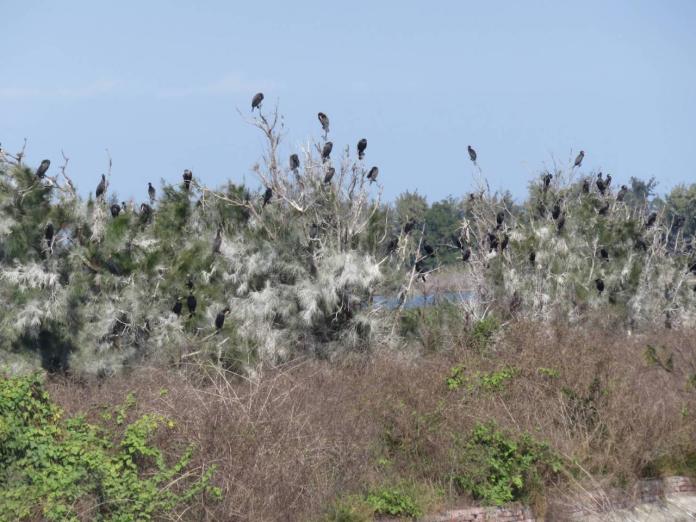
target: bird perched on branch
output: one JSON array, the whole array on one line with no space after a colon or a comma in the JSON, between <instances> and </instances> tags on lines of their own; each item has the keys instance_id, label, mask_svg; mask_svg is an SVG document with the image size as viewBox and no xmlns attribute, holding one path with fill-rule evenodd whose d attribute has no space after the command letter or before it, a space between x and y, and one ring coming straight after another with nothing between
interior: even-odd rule
<instances>
[{"instance_id":1,"label":"bird perched on branch","mask_svg":"<svg viewBox=\"0 0 696 522\"><path fill-rule=\"evenodd\" d=\"M531 251L528 257L530 264L534 265L536 260L536 255L535 251Z\"/></svg>"},{"instance_id":2,"label":"bird perched on branch","mask_svg":"<svg viewBox=\"0 0 696 522\"><path fill-rule=\"evenodd\" d=\"M622 185L620 189L617 194L616 199L619 202L623 202L626 195L628 191L628 187L626 185Z\"/></svg>"},{"instance_id":3,"label":"bird perched on branch","mask_svg":"<svg viewBox=\"0 0 696 522\"><path fill-rule=\"evenodd\" d=\"M392 237L387 245L387 253L390 254L394 252L398 248L399 242L399 238L397 237Z\"/></svg>"},{"instance_id":4,"label":"bird perched on branch","mask_svg":"<svg viewBox=\"0 0 696 522\"><path fill-rule=\"evenodd\" d=\"M103 194L105 193L106 189L106 179L104 174L101 175L101 180L98 185L95 192L96 195L96 199L100 199Z\"/></svg>"},{"instance_id":5,"label":"bird perched on branch","mask_svg":"<svg viewBox=\"0 0 696 522\"><path fill-rule=\"evenodd\" d=\"M373 166L368 173L366 177L371 183L376 181L377 178L379 173L379 170L377 166Z\"/></svg>"},{"instance_id":6,"label":"bird perched on branch","mask_svg":"<svg viewBox=\"0 0 696 522\"><path fill-rule=\"evenodd\" d=\"M269 187L267 187L264 193L262 207L265 207L270 201L272 197L273 193L272 189Z\"/></svg>"},{"instance_id":7,"label":"bird perched on branch","mask_svg":"<svg viewBox=\"0 0 696 522\"><path fill-rule=\"evenodd\" d=\"M589 193L590 189L590 182L588 179L584 179L582 183L582 192L585 193Z\"/></svg>"},{"instance_id":8,"label":"bird perched on branch","mask_svg":"<svg viewBox=\"0 0 696 522\"><path fill-rule=\"evenodd\" d=\"M605 203L600 209L599 207L598 214L604 216L605 216L608 214L609 208L609 203Z\"/></svg>"},{"instance_id":9,"label":"bird perched on branch","mask_svg":"<svg viewBox=\"0 0 696 522\"><path fill-rule=\"evenodd\" d=\"M601 258L606 261L609 259L609 254L606 248L601 248L599 253Z\"/></svg>"},{"instance_id":10,"label":"bird perched on branch","mask_svg":"<svg viewBox=\"0 0 696 522\"><path fill-rule=\"evenodd\" d=\"M552 210L552 217L555 221L556 220L558 219L561 213L560 203L556 202L553 207Z\"/></svg>"},{"instance_id":11,"label":"bird perched on branch","mask_svg":"<svg viewBox=\"0 0 696 522\"><path fill-rule=\"evenodd\" d=\"M558 220L556 224L557 228L557 231L560 233L563 229L565 225L566 220L565 219L565 214L562 214Z\"/></svg>"},{"instance_id":12,"label":"bird perched on branch","mask_svg":"<svg viewBox=\"0 0 696 522\"><path fill-rule=\"evenodd\" d=\"M358 157L359 160L363 160L365 152L367 145L367 141L364 137L363 139L360 139L357 145Z\"/></svg>"},{"instance_id":13,"label":"bird perched on branch","mask_svg":"<svg viewBox=\"0 0 696 522\"><path fill-rule=\"evenodd\" d=\"M190 189L190 185L192 181L192 171L188 169L185 169L182 176L184 184L184 186L187 191Z\"/></svg>"},{"instance_id":14,"label":"bird perched on branch","mask_svg":"<svg viewBox=\"0 0 696 522\"><path fill-rule=\"evenodd\" d=\"M598 291L600 295L601 295L605 288L605 284L603 280L600 278L596 278L595 281L596 288Z\"/></svg>"},{"instance_id":15,"label":"bird perched on branch","mask_svg":"<svg viewBox=\"0 0 696 522\"><path fill-rule=\"evenodd\" d=\"M299 156L296 154L291 154L289 160L290 169L294 171L295 171L300 168L300 163Z\"/></svg>"},{"instance_id":16,"label":"bird perched on branch","mask_svg":"<svg viewBox=\"0 0 696 522\"><path fill-rule=\"evenodd\" d=\"M499 245L499 241L496 235L492 233L488 232L490 233L487 233L489 244L489 251L493 251L497 249Z\"/></svg>"},{"instance_id":17,"label":"bird perched on branch","mask_svg":"<svg viewBox=\"0 0 696 522\"><path fill-rule=\"evenodd\" d=\"M475 150L470 146L472 145L468 145L468 152L470 159L473 163L476 163L477 159L477 154Z\"/></svg>"},{"instance_id":18,"label":"bird perched on branch","mask_svg":"<svg viewBox=\"0 0 696 522\"><path fill-rule=\"evenodd\" d=\"M110 208L110 211L113 218L114 218L118 217L121 211L121 207L117 204L112 204Z\"/></svg>"},{"instance_id":19,"label":"bird perched on branch","mask_svg":"<svg viewBox=\"0 0 696 522\"><path fill-rule=\"evenodd\" d=\"M148 193L151 205L152 204L154 204L156 196L156 191L153 185L149 182L148 183Z\"/></svg>"},{"instance_id":20,"label":"bird perched on branch","mask_svg":"<svg viewBox=\"0 0 696 522\"><path fill-rule=\"evenodd\" d=\"M230 310L227 306L225 309L218 313L215 319L215 326L218 331L222 329L224 325L225 317L230 314Z\"/></svg>"},{"instance_id":21,"label":"bird perched on branch","mask_svg":"<svg viewBox=\"0 0 696 522\"><path fill-rule=\"evenodd\" d=\"M318 112L318 118L324 132L327 133L329 132L329 119L327 115L322 112Z\"/></svg>"},{"instance_id":22,"label":"bird perched on branch","mask_svg":"<svg viewBox=\"0 0 696 522\"><path fill-rule=\"evenodd\" d=\"M422 248L422 249L424 253L424 257L430 257L434 255L434 248L426 242L424 242Z\"/></svg>"},{"instance_id":23,"label":"bird perched on branch","mask_svg":"<svg viewBox=\"0 0 696 522\"><path fill-rule=\"evenodd\" d=\"M152 213L152 209L148 204L144 203L142 203L140 207L140 214L143 220L148 221L150 218Z\"/></svg>"},{"instance_id":24,"label":"bird perched on branch","mask_svg":"<svg viewBox=\"0 0 696 522\"><path fill-rule=\"evenodd\" d=\"M49 222L46 226L44 232L44 236L48 245L50 247L53 241L54 235L54 226L53 224Z\"/></svg>"},{"instance_id":25,"label":"bird perched on branch","mask_svg":"<svg viewBox=\"0 0 696 522\"><path fill-rule=\"evenodd\" d=\"M609 174L608 174L605 179L605 184L606 188L609 188L611 184L612 180L612 176Z\"/></svg>"},{"instance_id":26,"label":"bird perched on branch","mask_svg":"<svg viewBox=\"0 0 696 522\"><path fill-rule=\"evenodd\" d=\"M187 298L187 306L189 313L191 317L195 312L197 305L197 301L195 297L192 293L190 293Z\"/></svg>"},{"instance_id":27,"label":"bird perched on branch","mask_svg":"<svg viewBox=\"0 0 696 522\"><path fill-rule=\"evenodd\" d=\"M172 312L178 316L182 315L181 314L183 305L182 304L182 297L178 296L174 305L172 309Z\"/></svg>"},{"instance_id":28,"label":"bird perched on branch","mask_svg":"<svg viewBox=\"0 0 696 522\"><path fill-rule=\"evenodd\" d=\"M462 241L460 236L456 234L452 234L451 237L452 242L455 247L460 250L464 248L464 244Z\"/></svg>"},{"instance_id":29,"label":"bird perched on branch","mask_svg":"<svg viewBox=\"0 0 696 522\"><path fill-rule=\"evenodd\" d=\"M251 105L252 109L252 113L254 109L260 109L261 104L264 98L264 97L263 93L259 92L253 96Z\"/></svg>"},{"instance_id":30,"label":"bird perched on branch","mask_svg":"<svg viewBox=\"0 0 696 522\"><path fill-rule=\"evenodd\" d=\"M574 163L574 167L580 167L584 158L585 153L584 152L582 149L577 156Z\"/></svg>"},{"instance_id":31,"label":"bird perched on branch","mask_svg":"<svg viewBox=\"0 0 696 522\"><path fill-rule=\"evenodd\" d=\"M601 172L597 175L596 185L598 189L602 195L605 195L606 190L607 186L605 181L603 178L603 173Z\"/></svg>"},{"instance_id":32,"label":"bird perched on branch","mask_svg":"<svg viewBox=\"0 0 696 522\"><path fill-rule=\"evenodd\" d=\"M327 170L323 180L325 184L326 184L330 183L332 179L335 174L335 168L330 166Z\"/></svg>"},{"instance_id":33,"label":"bird perched on branch","mask_svg":"<svg viewBox=\"0 0 696 522\"><path fill-rule=\"evenodd\" d=\"M507 247L509 243L509 236L506 234L504 234L500 247L501 252L505 250Z\"/></svg>"},{"instance_id":34,"label":"bird perched on branch","mask_svg":"<svg viewBox=\"0 0 696 522\"><path fill-rule=\"evenodd\" d=\"M324 144L324 145L322 149L321 156L323 161L326 161L330 156L333 146L333 142L329 141Z\"/></svg>"},{"instance_id":35,"label":"bird perched on branch","mask_svg":"<svg viewBox=\"0 0 696 522\"><path fill-rule=\"evenodd\" d=\"M471 252L470 248L466 247L466 248L462 250L462 260L463 262L467 262L470 258L471 254Z\"/></svg>"},{"instance_id":36,"label":"bird perched on branch","mask_svg":"<svg viewBox=\"0 0 696 522\"><path fill-rule=\"evenodd\" d=\"M222 242L222 228L220 225L217 230L217 232L213 242L213 246L212 248L213 254L217 254L220 253L220 250Z\"/></svg>"},{"instance_id":37,"label":"bird perched on branch","mask_svg":"<svg viewBox=\"0 0 696 522\"><path fill-rule=\"evenodd\" d=\"M414 228L416 223L413 219L409 219L404 225L403 230L404 235L408 235L413 229Z\"/></svg>"},{"instance_id":38,"label":"bird perched on branch","mask_svg":"<svg viewBox=\"0 0 696 522\"><path fill-rule=\"evenodd\" d=\"M545 193L548 189L550 185L551 179L552 181L553 176L552 174L547 172L543 177L542 179L543 183L543 190Z\"/></svg>"},{"instance_id":39,"label":"bird perched on branch","mask_svg":"<svg viewBox=\"0 0 696 522\"><path fill-rule=\"evenodd\" d=\"M501 211L496 214L496 229L500 229L501 228L504 221L505 215L503 211Z\"/></svg>"},{"instance_id":40,"label":"bird perched on branch","mask_svg":"<svg viewBox=\"0 0 696 522\"><path fill-rule=\"evenodd\" d=\"M45 159L41 161L40 165L36 171L36 176L40 178L46 177L45 176L45 175L51 163L49 159Z\"/></svg>"},{"instance_id":41,"label":"bird perched on branch","mask_svg":"<svg viewBox=\"0 0 696 522\"><path fill-rule=\"evenodd\" d=\"M652 212L648 217L645 223L645 228L649 228L653 226L656 222L657 216L656 212Z\"/></svg>"}]
</instances>

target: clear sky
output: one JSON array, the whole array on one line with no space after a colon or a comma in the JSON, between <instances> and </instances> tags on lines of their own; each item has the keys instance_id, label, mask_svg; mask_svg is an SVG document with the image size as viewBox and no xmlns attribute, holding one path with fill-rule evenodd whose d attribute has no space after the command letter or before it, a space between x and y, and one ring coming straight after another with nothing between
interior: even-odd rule
<instances>
[{"instance_id":1,"label":"clear sky","mask_svg":"<svg viewBox=\"0 0 696 522\"><path fill-rule=\"evenodd\" d=\"M251 98L258 90L266 94L266 110L278 100L288 130L285 145L292 148L321 133L316 112L328 113L335 147L354 146L359 138L368 138L367 162L378 166L388 200L405 190L417 190L434 200L471 189L472 169L465 148L470 143L477 149L481 166L493 188L508 188L519 198L531 177L554 160L568 162L582 147L586 152L584 170L601 169L622 183L632 176L658 178L660 193L681 182L696 182L696 1L603 0L599 1L291 1L63 1L0 0L0 141L5 149L17 151L25 137L29 139L27 161L35 167L45 156L58 165L62 148L71 159L70 171L82 192L94 189L106 167L106 148L113 158L112 190L144 200L148 181L179 181L184 167L210 186L229 178L256 183L249 169L259 157L263 143L257 131L243 122L235 110L249 111Z\"/></svg>"}]
</instances>

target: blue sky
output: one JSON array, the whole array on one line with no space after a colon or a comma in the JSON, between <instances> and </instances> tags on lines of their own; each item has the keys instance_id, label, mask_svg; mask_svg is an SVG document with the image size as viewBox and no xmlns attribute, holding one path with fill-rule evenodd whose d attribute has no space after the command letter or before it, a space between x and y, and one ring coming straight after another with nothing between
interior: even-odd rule
<instances>
[{"instance_id":1,"label":"blue sky","mask_svg":"<svg viewBox=\"0 0 696 522\"><path fill-rule=\"evenodd\" d=\"M266 94L266 109L278 101L287 129L285 151L319 135L318 110L331 116L331 137L338 148L368 138L367 163L378 165L387 200L406 190L417 190L434 200L471 189L473 172L465 147L472 143L492 188L505 188L522 197L530 178L554 161L567 162L582 148L586 151L584 170L601 169L622 183L632 176L658 178L660 193L680 182L696 182L696 2L691 0L660 2L634 1L336 2L295 2L71 1L1 1L0 140L4 148L15 152L28 137L28 162L35 166L46 156L59 165L61 148L71 159L69 171L83 192L94 189L106 167L106 148L113 158L112 190L144 200L148 181L179 181L184 167L211 186L229 178L256 184L249 167L259 158L263 144L258 132L244 123L235 110L248 111L251 97L259 90Z\"/></svg>"}]
</instances>

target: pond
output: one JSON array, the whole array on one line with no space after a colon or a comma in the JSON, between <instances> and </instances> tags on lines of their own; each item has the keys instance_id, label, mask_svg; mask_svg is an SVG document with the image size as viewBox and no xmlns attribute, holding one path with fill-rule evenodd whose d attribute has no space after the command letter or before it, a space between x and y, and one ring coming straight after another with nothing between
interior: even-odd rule
<instances>
[{"instance_id":1,"label":"pond","mask_svg":"<svg viewBox=\"0 0 696 522\"><path fill-rule=\"evenodd\" d=\"M407 299L404 305L405 309L415 308L435 305L444 302L456 303L473 301L475 294L471 291L462 291L460 292L447 292L427 294L413 295ZM398 308L400 304L398 296L374 296L373 301L373 306L382 307L392 310Z\"/></svg>"}]
</instances>

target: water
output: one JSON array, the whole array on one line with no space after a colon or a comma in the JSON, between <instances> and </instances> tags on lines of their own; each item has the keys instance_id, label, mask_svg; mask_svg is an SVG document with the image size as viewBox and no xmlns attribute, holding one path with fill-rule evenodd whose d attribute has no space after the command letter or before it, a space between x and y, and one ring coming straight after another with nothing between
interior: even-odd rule
<instances>
[{"instance_id":1,"label":"water","mask_svg":"<svg viewBox=\"0 0 696 522\"><path fill-rule=\"evenodd\" d=\"M407 299L404 305L404 309L409 309L435 305L444 302L457 303L473 301L474 295L472 291L464 291L462 292L443 292L441 293L413 295ZM400 304L398 296L374 296L373 302L373 306L383 307L392 310L398 308Z\"/></svg>"}]
</instances>

